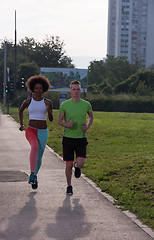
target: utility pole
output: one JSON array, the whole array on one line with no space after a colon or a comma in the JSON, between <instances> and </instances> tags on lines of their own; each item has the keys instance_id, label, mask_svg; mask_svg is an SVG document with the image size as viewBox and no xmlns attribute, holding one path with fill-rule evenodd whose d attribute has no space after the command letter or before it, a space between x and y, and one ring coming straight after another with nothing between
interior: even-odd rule
<instances>
[{"instance_id":1,"label":"utility pole","mask_svg":"<svg viewBox=\"0 0 154 240\"><path fill-rule=\"evenodd\" d=\"M15 11L15 40L14 51L15 49L14 56L14 97L16 97L16 90L17 76L17 53L16 44L16 40L17 36L16 35L17 35L16 28L16 9Z\"/></svg>"},{"instance_id":2,"label":"utility pole","mask_svg":"<svg viewBox=\"0 0 154 240\"><path fill-rule=\"evenodd\" d=\"M7 114L9 114L9 105L10 91L10 80L9 71L9 67L7 67L7 77L8 75L7 80Z\"/></svg>"},{"instance_id":3,"label":"utility pole","mask_svg":"<svg viewBox=\"0 0 154 240\"><path fill-rule=\"evenodd\" d=\"M6 90L6 86L7 82L6 79L6 75L7 61L7 44L5 41L4 48L4 77L3 92L3 105L6 106L6 93L7 95Z\"/></svg>"}]
</instances>

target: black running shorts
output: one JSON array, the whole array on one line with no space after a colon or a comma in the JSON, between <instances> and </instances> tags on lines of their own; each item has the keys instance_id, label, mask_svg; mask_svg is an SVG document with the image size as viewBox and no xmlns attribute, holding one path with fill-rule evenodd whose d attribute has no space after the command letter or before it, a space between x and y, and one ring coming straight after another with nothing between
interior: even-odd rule
<instances>
[{"instance_id":1,"label":"black running shorts","mask_svg":"<svg viewBox=\"0 0 154 240\"><path fill-rule=\"evenodd\" d=\"M63 137L63 143L62 141L63 147L63 160L66 161L74 161L74 153L76 154L76 158L79 157L87 158L86 157L86 147L88 143L87 140L87 138L73 138Z\"/></svg>"}]
</instances>

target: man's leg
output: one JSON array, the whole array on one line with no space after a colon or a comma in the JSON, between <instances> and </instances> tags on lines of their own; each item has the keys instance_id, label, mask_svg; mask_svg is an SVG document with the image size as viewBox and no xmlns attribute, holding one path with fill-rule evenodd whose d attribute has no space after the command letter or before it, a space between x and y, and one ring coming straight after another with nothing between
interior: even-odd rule
<instances>
[{"instance_id":1,"label":"man's leg","mask_svg":"<svg viewBox=\"0 0 154 240\"><path fill-rule=\"evenodd\" d=\"M73 165L74 159L74 150L73 139L63 137L63 159L66 163L65 173L66 175L67 184L67 188L66 192L67 194L72 195L73 193L73 188L71 184L72 172Z\"/></svg>"},{"instance_id":2,"label":"man's leg","mask_svg":"<svg viewBox=\"0 0 154 240\"><path fill-rule=\"evenodd\" d=\"M66 167L65 171L67 183L68 186L71 186L72 170L73 166L73 161L66 161Z\"/></svg>"},{"instance_id":3,"label":"man's leg","mask_svg":"<svg viewBox=\"0 0 154 240\"><path fill-rule=\"evenodd\" d=\"M65 170L66 178L68 186L72 185L71 184L72 171L74 159L74 152L73 139L69 138L63 137L63 143L62 141L63 147L63 159L66 163L66 168Z\"/></svg>"},{"instance_id":4,"label":"man's leg","mask_svg":"<svg viewBox=\"0 0 154 240\"><path fill-rule=\"evenodd\" d=\"M77 157L76 160L74 168L75 166L75 177L78 178L81 176L81 169L84 165L85 161L85 157Z\"/></svg>"},{"instance_id":5,"label":"man's leg","mask_svg":"<svg viewBox=\"0 0 154 240\"><path fill-rule=\"evenodd\" d=\"M65 171L66 175L67 185L66 194L71 195L73 195L73 188L71 184L72 173L73 161L66 161L66 167Z\"/></svg>"},{"instance_id":6,"label":"man's leg","mask_svg":"<svg viewBox=\"0 0 154 240\"><path fill-rule=\"evenodd\" d=\"M76 167L80 168L81 169L84 165L85 161L85 157L77 157L76 162Z\"/></svg>"},{"instance_id":7,"label":"man's leg","mask_svg":"<svg viewBox=\"0 0 154 240\"><path fill-rule=\"evenodd\" d=\"M78 178L81 176L81 169L84 165L86 157L86 148L88 143L86 138L82 138L84 139L78 139L77 142L76 148L75 152L76 150L76 155L75 170L75 177Z\"/></svg>"}]
</instances>

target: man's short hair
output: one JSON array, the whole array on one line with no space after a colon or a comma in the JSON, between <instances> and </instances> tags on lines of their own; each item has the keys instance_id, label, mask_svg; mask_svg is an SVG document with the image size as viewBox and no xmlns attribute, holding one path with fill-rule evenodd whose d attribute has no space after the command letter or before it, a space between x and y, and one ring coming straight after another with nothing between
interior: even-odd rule
<instances>
[{"instance_id":1,"label":"man's short hair","mask_svg":"<svg viewBox=\"0 0 154 240\"><path fill-rule=\"evenodd\" d=\"M81 86L81 83L77 80L73 80L70 85L71 88L72 86L72 85L76 84Z\"/></svg>"}]
</instances>

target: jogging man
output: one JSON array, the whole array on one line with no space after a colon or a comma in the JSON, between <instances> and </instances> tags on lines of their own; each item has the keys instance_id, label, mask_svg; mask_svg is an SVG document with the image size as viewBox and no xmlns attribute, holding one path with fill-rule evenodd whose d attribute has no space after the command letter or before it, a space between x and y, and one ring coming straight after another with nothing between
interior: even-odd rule
<instances>
[{"instance_id":1,"label":"jogging man","mask_svg":"<svg viewBox=\"0 0 154 240\"><path fill-rule=\"evenodd\" d=\"M86 147L88 143L86 135L87 136L86 132L90 127L93 121L93 114L91 104L87 101L84 100L80 98L81 90L81 85L79 81L75 80L71 82L70 87L71 98L69 100L65 101L61 104L60 109L58 121L59 124L64 127L63 142L62 141L63 147L63 159L66 163L66 167L65 171L67 183L67 189L66 193L70 195L74 194L73 193L73 188L71 184L72 172L73 165L74 159L74 153L76 154L75 171L75 178L79 178L81 174L81 169L84 165L86 156ZM88 121L86 124L86 116L88 113Z\"/></svg>"}]
</instances>

